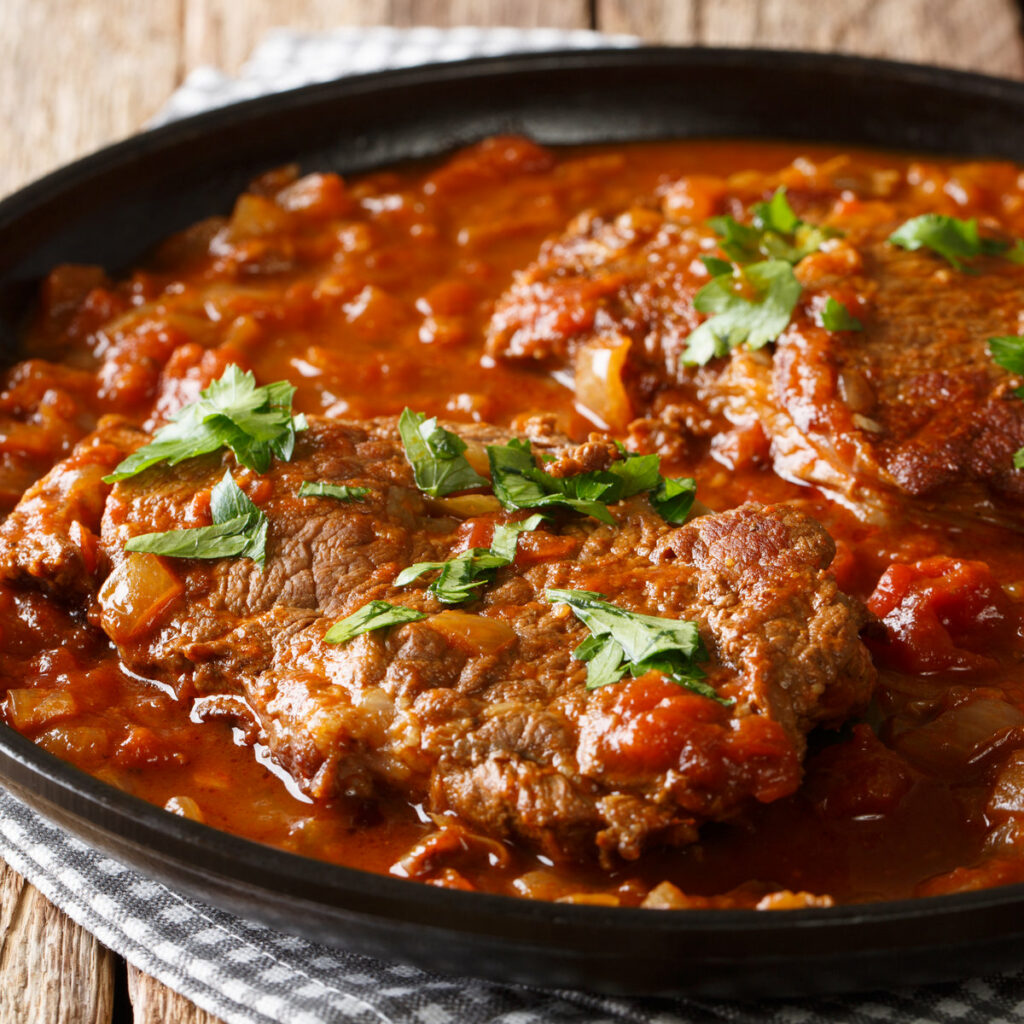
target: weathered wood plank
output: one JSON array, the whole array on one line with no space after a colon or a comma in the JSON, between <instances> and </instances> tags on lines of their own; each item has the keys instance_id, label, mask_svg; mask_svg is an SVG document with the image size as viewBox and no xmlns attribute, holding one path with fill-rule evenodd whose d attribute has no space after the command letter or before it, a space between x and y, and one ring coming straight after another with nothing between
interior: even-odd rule
<instances>
[{"instance_id":1,"label":"weathered wood plank","mask_svg":"<svg viewBox=\"0 0 1024 1024\"><path fill-rule=\"evenodd\" d=\"M57 166L133 131L159 108L179 80L180 0L162 0L158 3L140 3L135 0L84 0L70 4L62 0L1 0L0 5L0 123L5 129L4 159L0 165L0 196Z\"/></svg>"},{"instance_id":2,"label":"weathered wood plank","mask_svg":"<svg viewBox=\"0 0 1024 1024\"><path fill-rule=\"evenodd\" d=\"M110 1024L113 1010L115 957L92 936L71 921L19 875L0 861L0 1024Z\"/></svg>"},{"instance_id":3,"label":"weathered wood plank","mask_svg":"<svg viewBox=\"0 0 1024 1024\"><path fill-rule=\"evenodd\" d=\"M268 29L285 26L298 30L317 31L348 25L479 25L550 26L564 28L586 28L590 26L589 0L414 0L251 0L243 4L233 0L184 0L184 63L187 69L200 64L210 64L235 73Z\"/></svg>"},{"instance_id":4,"label":"weathered wood plank","mask_svg":"<svg viewBox=\"0 0 1024 1024\"><path fill-rule=\"evenodd\" d=\"M128 969L128 988L134 1016L133 1024L200 1024L220 1024L220 1020L129 964Z\"/></svg>"},{"instance_id":5,"label":"weathered wood plank","mask_svg":"<svg viewBox=\"0 0 1024 1024\"><path fill-rule=\"evenodd\" d=\"M835 0L826 3L794 2L790 0L596 0L597 27L605 31L632 32L659 42L690 43L836 51L931 63L1015 77L1024 77L1024 46L1020 31L1020 17L1014 0Z\"/></svg>"}]
</instances>

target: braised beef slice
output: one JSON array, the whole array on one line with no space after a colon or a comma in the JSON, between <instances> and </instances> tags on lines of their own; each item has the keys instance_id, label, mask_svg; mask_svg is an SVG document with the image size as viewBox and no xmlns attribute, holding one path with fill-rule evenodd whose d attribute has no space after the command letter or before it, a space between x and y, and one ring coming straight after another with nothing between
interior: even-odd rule
<instances>
[{"instance_id":1,"label":"braised beef slice","mask_svg":"<svg viewBox=\"0 0 1024 1024\"><path fill-rule=\"evenodd\" d=\"M694 295L710 278L697 257L717 252L714 235L703 216L693 218L674 198L687 187L686 179L621 213L593 211L574 220L562 235L549 241L498 302L489 327L488 351L499 358L535 360L555 371L580 371L595 346L630 345L620 374L637 421L630 427L636 444L677 457L691 440L736 424L759 424L769 434L776 473L824 488L844 503L880 521L897 509L956 517L968 515L1019 526L1024 474L1013 468L1013 453L1024 445L1024 404L1013 391L1022 382L994 363L987 346L989 337L1019 334L1024 297L1024 267L996 255L985 256L961 273L929 249L910 253L885 241L900 224L924 210L909 174L881 179L841 159L818 166L799 163L777 175L748 174L721 183L714 212L737 214L784 183L799 214L842 233L795 268L804 290L789 327L771 350L751 353L742 348L702 369L686 368L681 361L687 337L705 317L694 309ZM831 295L863 322L863 331L830 332L820 326L821 309ZM956 205L938 189L930 201L939 212L957 214ZM981 225L983 235L1008 236L996 219Z\"/></svg>"},{"instance_id":2,"label":"braised beef slice","mask_svg":"<svg viewBox=\"0 0 1024 1024\"><path fill-rule=\"evenodd\" d=\"M702 821L731 818L751 801L773 801L799 785L805 733L819 723L836 723L865 705L875 674L858 634L866 615L859 603L839 592L828 569L835 547L819 524L796 510L749 505L672 529L639 496L614 507L616 527L577 517L552 518L476 602L447 609L425 590L430 577L398 589L395 576L412 562L443 560L470 546L487 546L494 525L511 518L497 506L468 520L452 514L452 502L427 499L415 486L392 419L359 424L314 420L298 442L294 459L259 477L237 467L229 453L151 469L110 489L100 483L86 454L101 444L95 438L53 471L0 528L0 571L7 578L55 582L76 559L43 560L16 542L29 529L55 550L73 550L81 528L100 534L105 564L130 575L128 560L156 557L123 552L133 535L208 523L207 495L227 467L267 515L269 526L265 571L247 559L161 560L185 588L137 633L118 643L120 657L133 672L169 681L182 696L241 695L274 759L317 801L341 794L401 793L436 813L454 813L477 829L501 838L517 837L558 859L637 854L654 842L690 843ZM708 652L708 681L733 704L727 707L683 689L656 672L587 692L586 667L572 656L588 631L566 608L544 599L549 587L596 590L630 611L697 620ZM363 635L341 646L323 642L330 625L376 598L425 611L427 619ZM296 497L305 479L369 488L360 502ZM458 427L472 445L508 437L489 427ZM551 454L589 464L596 449L562 447ZM108 441L126 452L140 441L114 429ZM78 588L99 583L96 574L78 574ZM82 501L74 480L97 499ZM102 622L103 596L91 617Z\"/></svg>"}]
</instances>

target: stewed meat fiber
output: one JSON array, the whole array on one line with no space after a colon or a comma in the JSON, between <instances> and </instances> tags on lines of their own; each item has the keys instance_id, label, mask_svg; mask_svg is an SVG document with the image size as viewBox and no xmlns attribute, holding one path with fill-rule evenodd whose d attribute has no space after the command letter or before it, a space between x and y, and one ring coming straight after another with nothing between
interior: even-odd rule
<instances>
[{"instance_id":1,"label":"stewed meat fiber","mask_svg":"<svg viewBox=\"0 0 1024 1024\"><path fill-rule=\"evenodd\" d=\"M216 454L150 470L109 488L96 480L148 436L116 422L107 423L30 491L0 529L0 571L7 580L42 586L89 607L132 672L164 681L195 702L196 713L235 715L310 797L401 795L498 838L518 838L556 859L635 857L651 845L691 843L700 825L792 793L799 783L806 733L817 724L836 725L866 705L875 673L858 635L866 615L860 603L840 592L828 569L835 547L822 526L796 510L750 504L673 529L639 496L613 506L616 526L577 516L555 516L521 539L516 559L470 604L448 609L426 590L426 579L398 588L394 578L411 563L444 560L467 548L488 546L496 525L511 518L492 498L430 499L417 489L392 419L361 423L315 420L299 438L294 458L259 477ZM627 611L696 621L708 653L707 680L728 706L689 691L655 671L589 692L585 687L586 666L572 655L588 631L564 606L544 599L547 588L596 590ZM228 467L269 520L266 566L262 571L250 559L172 560L123 550L134 535L209 523L209 493ZM333 645L324 641L329 626L375 599L422 610L428 617ZM296 497L304 479L369 488L360 501ZM481 426L458 428L471 444L502 443L509 435ZM589 463L594 449L549 447L565 468ZM132 603L132 587L147 595Z\"/></svg>"},{"instance_id":2,"label":"stewed meat fiber","mask_svg":"<svg viewBox=\"0 0 1024 1024\"><path fill-rule=\"evenodd\" d=\"M992 360L988 338L1020 334L1024 292L1024 266L1000 253L982 254L957 268L932 250L906 251L887 240L901 225L924 210L963 219L963 205L984 205L980 236L1006 245L1020 233L1021 185L1010 167L963 168L949 176L917 166L882 172L839 158L819 166L803 160L773 175L746 173L731 179L692 176L678 180L626 209L589 211L547 242L498 303L489 328L489 351L505 360L528 360L573 375L578 387L604 374L591 405L597 415L619 430L631 428L649 443L674 453L712 437L721 460L734 465L733 445L722 443L732 429L766 433L775 470L788 479L816 485L868 518L889 523L897 513L982 518L1019 527L1024 475L1014 468L1013 454L1024 445L1024 404L1014 391L1022 382ZM695 309L695 295L711 278L700 256L723 255L707 219L725 213L749 225L749 206L768 199L782 185L798 215L834 235L794 267L803 290L788 326L772 348L752 352L743 346L697 370L683 363L688 338L706 317ZM828 330L821 316L828 299L842 303L863 329Z\"/></svg>"}]
</instances>

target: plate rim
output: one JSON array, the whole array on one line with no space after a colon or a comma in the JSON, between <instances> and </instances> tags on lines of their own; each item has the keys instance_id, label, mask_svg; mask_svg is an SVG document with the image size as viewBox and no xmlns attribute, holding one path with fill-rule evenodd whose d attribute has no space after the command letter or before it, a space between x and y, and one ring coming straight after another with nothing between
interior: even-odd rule
<instances>
[{"instance_id":1,"label":"plate rim","mask_svg":"<svg viewBox=\"0 0 1024 1024\"><path fill-rule=\"evenodd\" d=\"M959 919L986 910L1024 905L1024 883L936 896L791 910L781 914L745 909L694 909L663 915L639 908L557 904L483 892L465 893L344 866L278 849L177 816L74 768L0 722L0 785L8 786L8 775L21 776L29 793L78 817L84 817L74 806L80 802L99 814L139 823L139 835L164 835L201 857L209 853L249 866L256 876L292 879L301 894L314 885L332 893L328 908L349 909L342 899L357 890L381 897L386 905L414 906L422 916L456 908L463 924L498 917L550 924L555 920L608 932L643 929L666 935L728 933L738 929L753 934L842 932L891 923L907 924ZM988 100L1007 100L1024 108L1024 82L975 72L859 56L758 48L639 46L557 50L468 59L351 75L241 101L148 129L58 167L0 200L0 232L81 181L117 172L136 159L203 137L225 123L252 120L380 89L407 89L421 82L454 81L570 69L593 70L594 66L635 68L640 64L731 65L770 71L827 69L850 75L875 74L899 81L938 86ZM121 831L116 838L137 844L140 840ZM478 934L496 935L493 929L480 926ZM269 890L278 895L295 890ZM387 920L406 919L392 913ZM242 882L264 888L263 882Z\"/></svg>"}]
</instances>

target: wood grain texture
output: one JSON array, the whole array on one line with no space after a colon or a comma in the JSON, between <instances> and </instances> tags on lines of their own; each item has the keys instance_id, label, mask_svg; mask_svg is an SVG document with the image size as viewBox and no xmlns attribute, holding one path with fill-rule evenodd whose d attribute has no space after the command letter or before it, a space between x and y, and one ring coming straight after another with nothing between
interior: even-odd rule
<instances>
[{"instance_id":1,"label":"wood grain texture","mask_svg":"<svg viewBox=\"0 0 1024 1024\"><path fill-rule=\"evenodd\" d=\"M188 69L200 64L211 64L235 73L268 29L285 26L304 31L321 31L342 26L390 25L397 26L428 25L482 25L549 26L564 28L590 28L590 6L588 0L435 0L249 0L245 4L234 0L183 0L183 62Z\"/></svg>"},{"instance_id":2,"label":"wood grain texture","mask_svg":"<svg viewBox=\"0 0 1024 1024\"><path fill-rule=\"evenodd\" d=\"M110 1024L113 1012L115 956L92 936L72 922L15 872L0 861L0 1024Z\"/></svg>"},{"instance_id":3,"label":"wood grain texture","mask_svg":"<svg viewBox=\"0 0 1024 1024\"><path fill-rule=\"evenodd\" d=\"M830 0L826 3L788 0L596 0L597 26L603 30L635 33L661 42L826 50L937 64L1014 77L1024 77L1024 45L1020 32L1020 16L1014 0Z\"/></svg>"},{"instance_id":4,"label":"wood grain texture","mask_svg":"<svg viewBox=\"0 0 1024 1024\"><path fill-rule=\"evenodd\" d=\"M222 1024L218 1018L201 1009L188 1000L132 966L128 964L128 990L133 1012L133 1024Z\"/></svg>"},{"instance_id":5,"label":"wood grain texture","mask_svg":"<svg viewBox=\"0 0 1024 1024\"><path fill-rule=\"evenodd\" d=\"M0 194L103 144L131 133L160 107L180 79L180 0L141 3L136 0L93 0L87 3L64 0L0 0L0 123L5 129L4 159L0 165Z\"/></svg>"}]
</instances>

